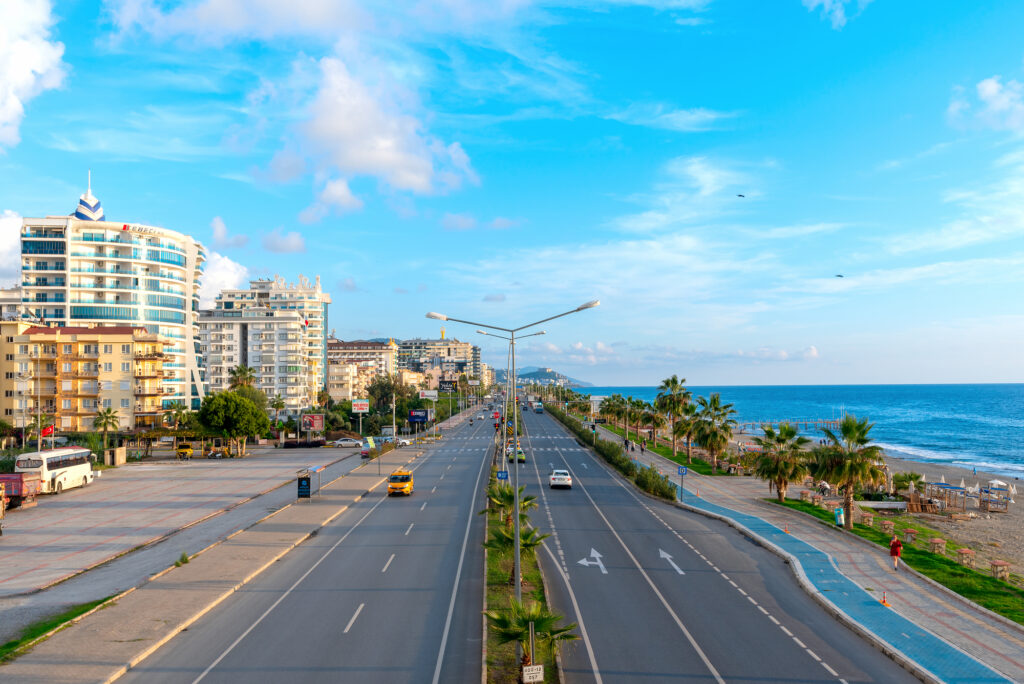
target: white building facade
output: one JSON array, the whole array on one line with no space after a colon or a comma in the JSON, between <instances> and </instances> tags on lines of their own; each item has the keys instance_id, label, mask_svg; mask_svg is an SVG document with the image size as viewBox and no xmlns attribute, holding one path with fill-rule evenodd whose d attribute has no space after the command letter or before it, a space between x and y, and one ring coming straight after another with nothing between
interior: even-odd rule
<instances>
[{"instance_id":1,"label":"white building facade","mask_svg":"<svg viewBox=\"0 0 1024 684\"><path fill-rule=\"evenodd\" d=\"M206 256L203 246L190 236L163 227L108 221L98 199L92 195L91 188L81 197L74 215L22 219L21 237L22 302L26 315L37 322L67 326L138 326L165 339L161 403L165 406L178 401L196 410L205 392L198 342L198 308L200 279Z\"/></svg>"},{"instance_id":2,"label":"white building facade","mask_svg":"<svg viewBox=\"0 0 1024 684\"><path fill-rule=\"evenodd\" d=\"M313 406L326 381L326 332L330 295L322 290L319 277L312 282L300 275L298 284L289 284L279 276L251 281L249 290L225 290L217 295L214 310L201 312L201 348L207 361L211 392L227 388L230 369L242 365L253 367L257 378L256 386L271 399L278 395L285 399L288 414Z\"/></svg>"}]
</instances>

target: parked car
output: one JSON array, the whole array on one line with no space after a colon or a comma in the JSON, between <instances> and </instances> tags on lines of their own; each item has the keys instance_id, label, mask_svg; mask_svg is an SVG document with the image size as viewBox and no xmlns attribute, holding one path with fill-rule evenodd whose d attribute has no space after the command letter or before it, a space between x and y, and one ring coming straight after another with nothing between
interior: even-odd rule
<instances>
[{"instance_id":1,"label":"parked car","mask_svg":"<svg viewBox=\"0 0 1024 684\"><path fill-rule=\"evenodd\" d=\"M360 453L361 458L370 458L370 448L368 443L362 443Z\"/></svg>"},{"instance_id":2,"label":"parked car","mask_svg":"<svg viewBox=\"0 0 1024 684\"><path fill-rule=\"evenodd\" d=\"M362 445L362 441L354 438L349 438L341 438L331 443L333 447L342 447L347 448L354 447L358 447Z\"/></svg>"},{"instance_id":3,"label":"parked car","mask_svg":"<svg viewBox=\"0 0 1024 684\"><path fill-rule=\"evenodd\" d=\"M397 442L398 447L399 446L410 446L414 443L411 439L405 438L399 438Z\"/></svg>"}]
</instances>

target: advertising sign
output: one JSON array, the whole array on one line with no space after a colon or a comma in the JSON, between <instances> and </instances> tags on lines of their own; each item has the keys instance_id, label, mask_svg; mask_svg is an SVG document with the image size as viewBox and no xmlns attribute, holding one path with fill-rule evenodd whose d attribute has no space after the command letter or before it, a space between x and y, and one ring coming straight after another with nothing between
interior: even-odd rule
<instances>
[{"instance_id":1,"label":"advertising sign","mask_svg":"<svg viewBox=\"0 0 1024 684\"><path fill-rule=\"evenodd\" d=\"M370 409L369 408L369 399L352 399L352 412L357 413L368 413Z\"/></svg>"},{"instance_id":2,"label":"advertising sign","mask_svg":"<svg viewBox=\"0 0 1024 684\"><path fill-rule=\"evenodd\" d=\"M471 386L478 386L481 384L479 380L469 380L468 383Z\"/></svg>"},{"instance_id":3,"label":"advertising sign","mask_svg":"<svg viewBox=\"0 0 1024 684\"><path fill-rule=\"evenodd\" d=\"M544 665L529 665L527 666L523 666L523 672L522 681L525 683L544 682Z\"/></svg>"},{"instance_id":4,"label":"advertising sign","mask_svg":"<svg viewBox=\"0 0 1024 684\"><path fill-rule=\"evenodd\" d=\"M305 414L301 416L301 430L314 432L323 431L324 427L324 414Z\"/></svg>"},{"instance_id":5,"label":"advertising sign","mask_svg":"<svg viewBox=\"0 0 1024 684\"><path fill-rule=\"evenodd\" d=\"M414 423L425 423L427 420L428 413L427 409L412 409L409 413L409 422Z\"/></svg>"},{"instance_id":6,"label":"advertising sign","mask_svg":"<svg viewBox=\"0 0 1024 684\"><path fill-rule=\"evenodd\" d=\"M311 498L311 480L310 475L307 474L297 477L297 498Z\"/></svg>"},{"instance_id":7,"label":"advertising sign","mask_svg":"<svg viewBox=\"0 0 1024 684\"><path fill-rule=\"evenodd\" d=\"M425 399L436 400L438 397L438 390L421 390L419 393L419 399Z\"/></svg>"},{"instance_id":8,"label":"advertising sign","mask_svg":"<svg viewBox=\"0 0 1024 684\"><path fill-rule=\"evenodd\" d=\"M439 391L442 393L457 393L457 381L453 380L439 380Z\"/></svg>"}]
</instances>

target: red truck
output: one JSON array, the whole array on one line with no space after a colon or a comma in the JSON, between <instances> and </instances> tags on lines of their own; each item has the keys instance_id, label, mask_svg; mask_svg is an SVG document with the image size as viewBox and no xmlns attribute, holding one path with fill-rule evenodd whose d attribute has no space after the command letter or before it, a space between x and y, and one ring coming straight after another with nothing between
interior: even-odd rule
<instances>
[{"instance_id":1,"label":"red truck","mask_svg":"<svg viewBox=\"0 0 1024 684\"><path fill-rule=\"evenodd\" d=\"M8 473L0 474L0 481L3 485L4 497L4 502L8 508L35 506L37 497L41 489L41 482L38 473L32 473L20 472L18 473Z\"/></svg>"}]
</instances>

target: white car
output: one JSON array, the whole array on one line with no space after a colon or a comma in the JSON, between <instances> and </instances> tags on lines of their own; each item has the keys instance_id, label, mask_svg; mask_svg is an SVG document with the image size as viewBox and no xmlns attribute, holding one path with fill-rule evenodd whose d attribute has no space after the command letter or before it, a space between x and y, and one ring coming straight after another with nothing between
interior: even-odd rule
<instances>
[{"instance_id":1,"label":"white car","mask_svg":"<svg viewBox=\"0 0 1024 684\"><path fill-rule=\"evenodd\" d=\"M331 444L336 447L358 447L362 445L362 441L357 439L351 438L341 438L335 441Z\"/></svg>"},{"instance_id":2,"label":"white car","mask_svg":"<svg viewBox=\"0 0 1024 684\"><path fill-rule=\"evenodd\" d=\"M414 442L410 439L404 438L399 438L397 442L398 446L411 446Z\"/></svg>"},{"instance_id":3,"label":"white car","mask_svg":"<svg viewBox=\"0 0 1024 684\"><path fill-rule=\"evenodd\" d=\"M484 420L485 416L483 414L479 414L477 417L477 420Z\"/></svg>"},{"instance_id":4,"label":"white car","mask_svg":"<svg viewBox=\"0 0 1024 684\"><path fill-rule=\"evenodd\" d=\"M559 487L572 488L572 478L570 474L567 470L553 470L549 479L549 486L553 489Z\"/></svg>"}]
</instances>

